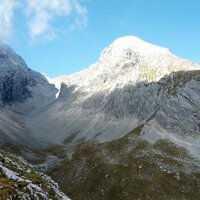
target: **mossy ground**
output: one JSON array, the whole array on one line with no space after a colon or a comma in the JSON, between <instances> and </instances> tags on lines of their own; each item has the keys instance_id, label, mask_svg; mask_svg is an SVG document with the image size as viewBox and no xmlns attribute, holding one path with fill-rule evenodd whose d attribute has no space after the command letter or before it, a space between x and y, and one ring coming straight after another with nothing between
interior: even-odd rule
<instances>
[{"instance_id":1,"label":"mossy ground","mask_svg":"<svg viewBox=\"0 0 200 200\"><path fill-rule=\"evenodd\" d=\"M143 140L141 140L139 136L142 126L139 126L124 137L117 140L102 144L89 143L76 146L73 151L71 159L66 159L59 165L54 167L48 172L59 184L64 192L74 200L95 199L93 200L104 199L114 200L127 199L125 200L143 199L199 199L200 195L200 177L199 168L185 150L174 145L171 142L162 140L153 145ZM191 163L193 163L192 170L191 169Z\"/></svg>"},{"instance_id":2,"label":"mossy ground","mask_svg":"<svg viewBox=\"0 0 200 200\"><path fill-rule=\"evenodd\" d=\"M31 183L37 185L42 188L42 190L48 194L49 199L53 199L54 200L58 199L54 190L49 184L48 180L45 179L42 174L39 173L34 170L28 165L27 165L16 158L7 153L3 152L5 151L0 150L0 160L3 166L15 173L20 177L25 179L26 180L31 181ZM1 186L0 193L0 199L2 200L6 200L10 198L17 200L22 198L22 193L26 193L33 199L35 198L26 187L29 183L25 181L19 181L9 180L0 169L0 188ZM43 199L42 196L41 199Z\"/></svg>"},{"instance_id":3,"label":"mossy ground","mask_svg":"<svg viewBox=\"0 0 200 200\"><path fill-rule=\"evenodd\" d=\"M4 177L0 174L0 183L2 187L0 190L0 199L7 199L9 196L15 192L14 186L14 182L9 180L8 179Z\"/></svg>"}]
</instances>

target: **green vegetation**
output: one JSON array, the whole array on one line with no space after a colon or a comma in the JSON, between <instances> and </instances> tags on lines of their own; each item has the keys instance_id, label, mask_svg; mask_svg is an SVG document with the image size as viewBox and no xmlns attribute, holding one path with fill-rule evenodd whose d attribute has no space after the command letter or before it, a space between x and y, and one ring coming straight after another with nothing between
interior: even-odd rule
<instances>
[{"instance_id":1,"label":"green vegetation","mask_svg":"<svg viewBox=\"0 0 200 200\"><path fill-rule=\"evenodd\" d=\"M2 188L0 190L0 195L1 199L7 199L10 195L15 193L14 186L14 182L9 180L6 178L1 175L3 174L0 174L0 185Z\"/></svg>"},{"instance_id":2,"label":"green vegetation","mask_svg":"<svg viewBox=\"0 0 200 200\"><path fill-rule=\"evenodd\" d=\"M19 188L24 188L29 184L27 182L21 181L17 183Z\"/></svg>"},{"instance_id":3,"label":"green vegetation","mask_svg":"<svg viewBox=\"0 0 200 200\"><path fill-rule=\"evenodd\" d=\"M36 199L35 198L32 193L33 192L26 187L31 183L36 185L40 187L44 193L48 196L49 199L58 200L59 198L56 193L51 184L50 184L48 179L46 179L44 175L35 171L28 165L27 165L16 158L7 153L3 152L5 151L0 150L0 160L3 166L4 167L10 170L22 179L23 180L17 181L10 179L8 179L2 170L4 168L0 168L0 198L2 200L6 200L11 198L15 200L21 200L24 195L27 196L32 199ZM39 194L37 194L38 198L41 199L45 199Z\"/></svg>"},{"instance_id":4,"label":"green vegetation","mask_svg":"<svg viewBox=\"0 0 200 200\"><path fill-rule=\"evenodd\" d=\"M42 176L36 173L32 172L33 173L23 173L23 177L24 176L31 181L32 181L32 183L40 185L38 184L45 184L45 182L43 178L41 177Z\"/></svg>"},{"instance_id":5,"label":"green vegetation","mask_svg":"<svg viewBox=\"0 0 200 200\"><path fill-rule=\"evenodd\" d=\"M185 150L174 145L171 142L162 140L153 145L152 145L145 141L140 139L140 133L143 126L142 124L136 128L124 137L117 140L101 144L97 144L90 142L76 146L73 150L72 158L63 160L61 164L55 167L48 172L60 185L63 191L70 196L73 200L92 199L98 200L105 199L114 200L127 199L125 200L144 199L199 199L200 193L200 176L198 164L193 163L192 171L188 170L190 166L192 159Z\"/></svg>"}]
</instances>

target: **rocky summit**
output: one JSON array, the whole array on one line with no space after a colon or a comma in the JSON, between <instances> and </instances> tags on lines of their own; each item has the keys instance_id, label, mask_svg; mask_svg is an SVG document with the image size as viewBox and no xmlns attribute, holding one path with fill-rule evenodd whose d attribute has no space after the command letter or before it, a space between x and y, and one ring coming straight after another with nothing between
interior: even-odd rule
<instances>
[{"instance_id":1,"label":"rocky summit","mask_svg":"<svg viewBox=\"0 0 200 200\"><path fill-rule=\"evenodd\" d=\"M0 137L1 147L8 151L21 156L38 171L46 173L58 182L65 194L73 199L198 199L199 195L200 159L200 114L199 110L200 88L200 66L190 61L178 57L169 50L146 42L134 36L126 36L116 40L103 50L98 61L84 70L74 74L53 78L46 77L30 69L19 55L14 52L11 48L5 45L0 45ZM5 171L6 167L1 160L1 178L6 178ZM15 174L21 180L26 178ZM45 189L44 193L49 198L49 194ZM58 199L63 197L56 195Z\"/></svg>"}]
</instances>

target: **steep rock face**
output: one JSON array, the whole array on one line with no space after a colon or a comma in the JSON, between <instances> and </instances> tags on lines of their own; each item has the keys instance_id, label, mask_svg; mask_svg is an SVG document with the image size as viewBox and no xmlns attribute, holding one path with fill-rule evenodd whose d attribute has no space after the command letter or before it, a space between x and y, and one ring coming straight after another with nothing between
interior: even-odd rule
<instances>
[{"instance_id":1,"label":"steep rock face","mask_svg":"<svg viewBox=\"0 0 200 200\"><path fill-rule=\"evenodd\" d=\"M36 72L35 72L29 68L28 67L22 58L18 55L8 46L4 44L0 44L0 68L1 72L0 77L0 99L3 105L4 104L5 104L17 102L22 102L33 95L32 94L31 89L28 87L33 87L37 85L39 83L43 82L43 84L47 83L46 79L40 74Z\"/></svg>"},{"instance_id":2,"label":"steep rock face","mask_svg":"<svg viewBox=\"0 0 200 200\"><path fill-rule=\"evenodd\" d=\"M144 138L153 143L157 142L160 138L167 139L172 141L178 145L183 147L190 151L191 154L196 157L199 157L200 147L200 128L199 130L200 118L199 107L200 105L198 100L200 97L200 71L187 71L185 72L181 72L177 74L174 74L174 77L168 77L166 80L165 86L161 92L168 94L168 100L163 102L162 106L156 113L153 119L150 120L145 126L143 130Z\"/></svg>"},{"instance_id":3,"label":"steep rock face","mask_svg":"<svg viewBox=\"0 0 200 200\"><path fill-rule=\"evenodd\" d=\"M43 107L54 101L57 91L54 86L49 84L43 75L34 71L29 68L21 57L14 52L11 48L4 44L0 44L0 109L0 142L11 142L15 144L37 144L34 136L30 134L26 126L26 122L29 116L33 115L40 111L42 107Z\"/></svg>"},{"instance_id":4,"label":"steep rock face","mask_svg":"<svg viewBox=\"0 0 200 200\"><path fill-rule=\"evenodd\" d=\"M27 87L29 85L34 85L35 83L33 79L32 77L31 79L30 71L20 56L19 56L11 49L8 46L0 44L0 68L1 72L0 79L0 97L2 104L12 103L13 102L18 101L20 102L31 96L31 94Z\"/></svg>"},{"instance_id":5,"label":"steep rock face","mask_svg":"<svg viewBox=\"0 0 200 200\"><path fill-rule=\"evenodd\" d=\"M31 97L31 93L26 86L34 84L33 83L33 79L32 81L31 78L27 77L25 77L21 74L18 72L13 72L11 75L7 76L5 76L1 82L1 92L0 90L1 96L1 100L3 104L15 102L21 102L28 98L29 97Z\"/></svg>"}]
</instances>

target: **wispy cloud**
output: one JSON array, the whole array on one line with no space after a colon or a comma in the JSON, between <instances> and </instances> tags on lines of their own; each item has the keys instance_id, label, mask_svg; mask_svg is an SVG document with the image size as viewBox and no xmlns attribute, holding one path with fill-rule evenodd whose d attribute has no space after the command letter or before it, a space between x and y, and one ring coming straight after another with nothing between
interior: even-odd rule
<instances>
[{"instance_id":1,"label":"wispy cloud","mask_svg":"<svg viewBox=\"0 0 200 200\"><path fill-rule=\"evenodd\" d=\"M82 6L78 0L21 0L20 2L22 6L18 7L18 12L22 13L26 19L28 33L32 41L39 39L46 40L51 40L58 36L56 35L61 32L65 32L68 30L73 30L78 27L83 27L87 25L87 11L86 7ZM0 0L0 39L3 40L8 39L11 34L13 30L12 26L17 4L19 3L19 0ZM61 19L62 19L64 23L58 25L55 21Z\"/></svg>"},{"instance_id":2,"label":"wispy cloud","mask_svg":"<svg viewBox=\"0 0 200 200\"><path fill-rule=\"evenodd\" d=\"M0 0L0 38L3 42L4 41L8 40L10 36L11 36L13 23L12 22L14 14L14 11L18 3L18 1L16 0Z\"/></svg>"},{"instance_id":3,"label":"wispy cloud","mask_svg":"<svg viewBox=\"0 0 200 200\"><path fill-rule=\"evenodd\" d=\"M75 21L72 25L72 28L80 27L82 26L86 26L87 24L88 19L87 18L87 10L86 8L81 6L76 0L73 0L72 2L73 8L76 14Z\"/></svg>"}]
</instances>

